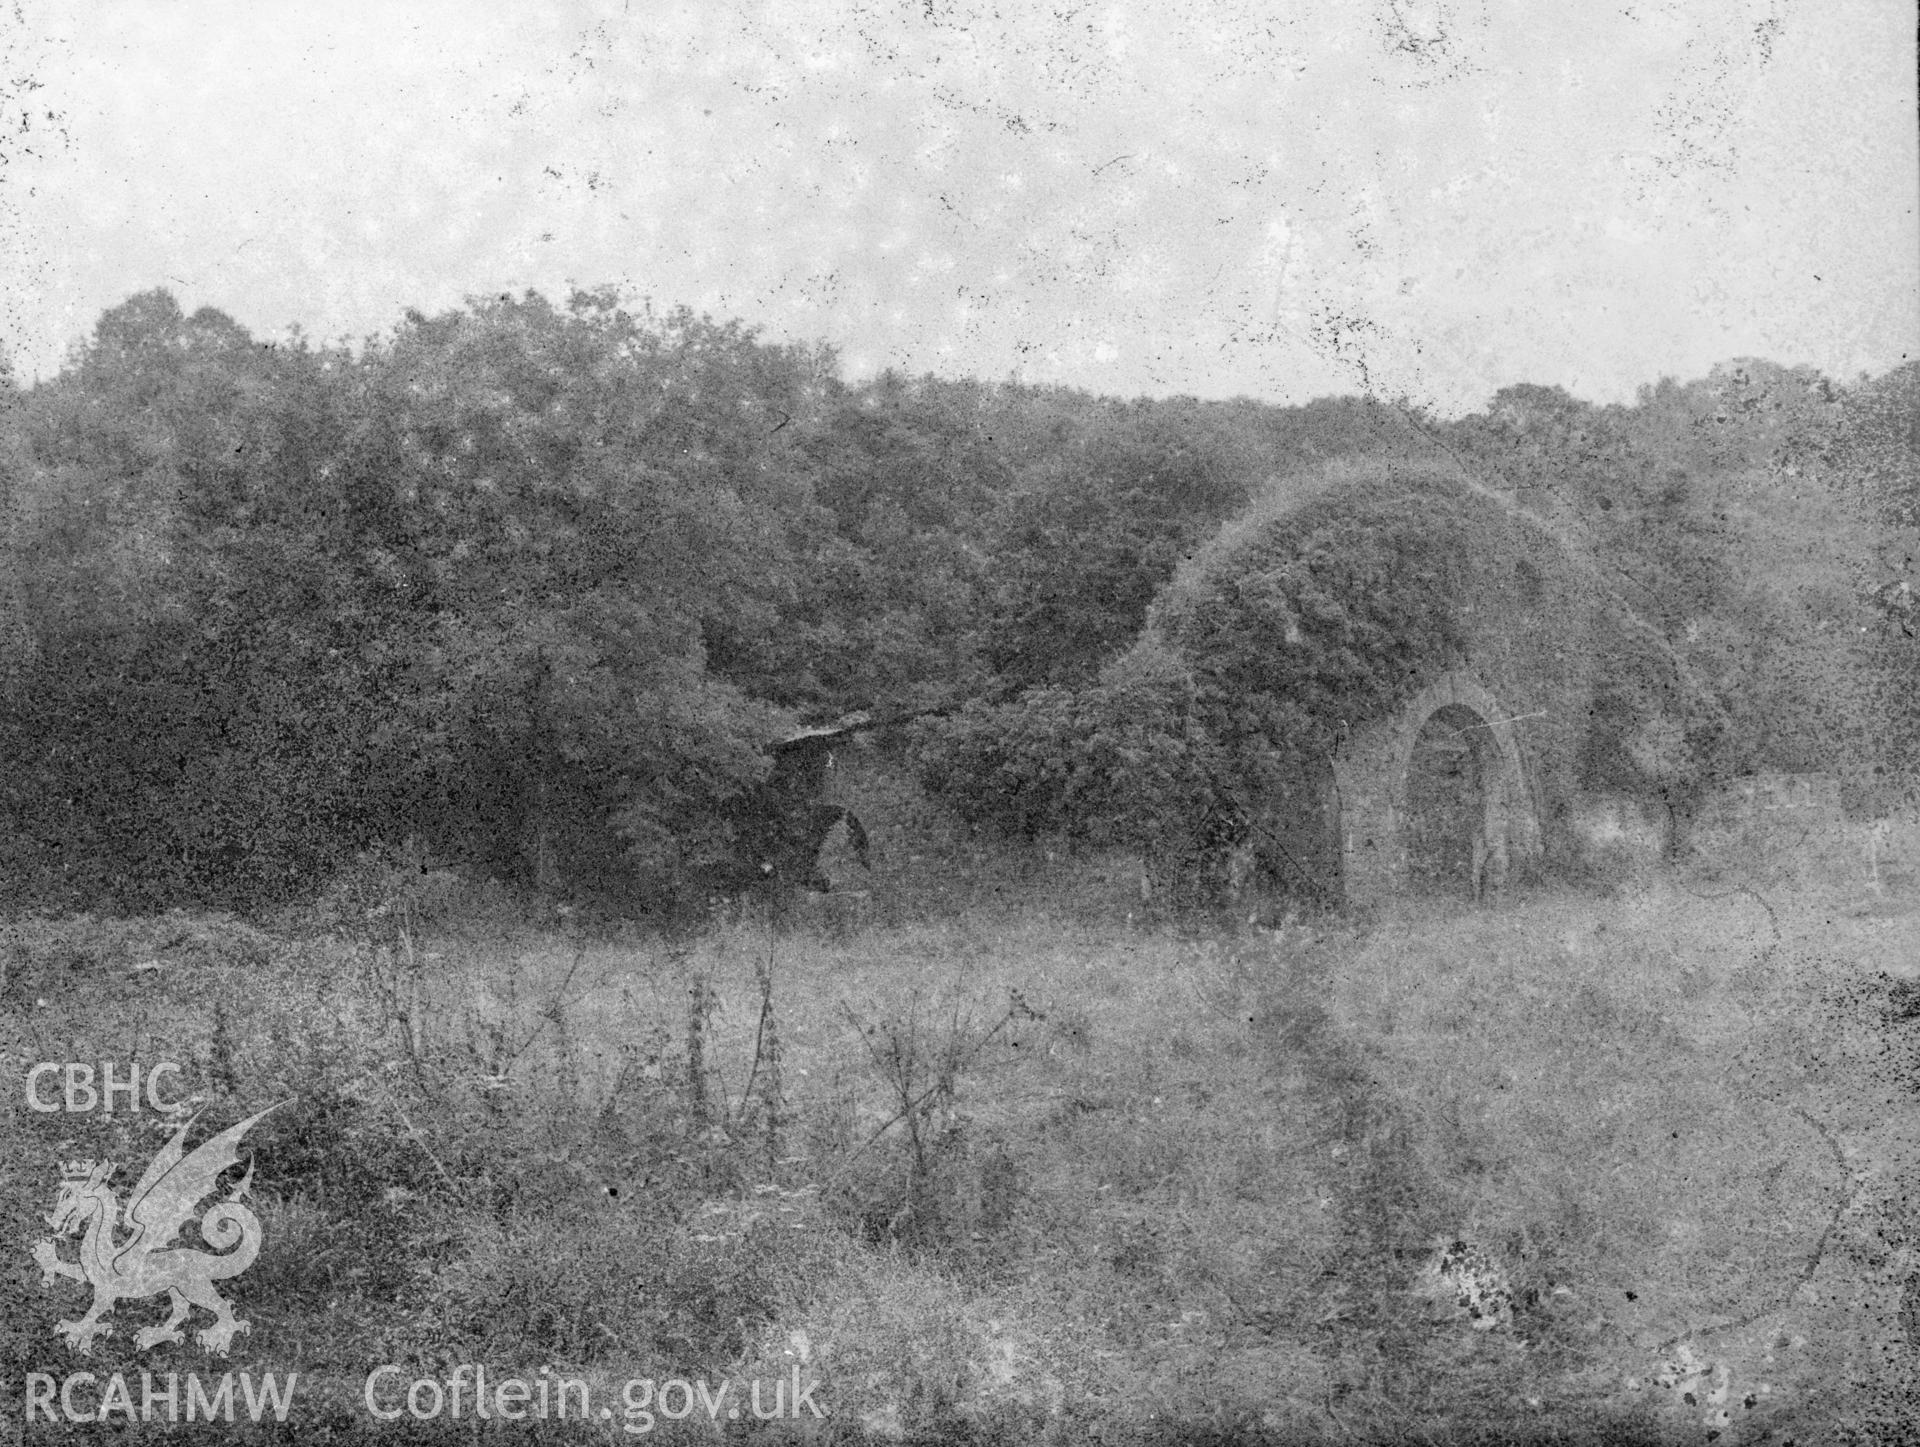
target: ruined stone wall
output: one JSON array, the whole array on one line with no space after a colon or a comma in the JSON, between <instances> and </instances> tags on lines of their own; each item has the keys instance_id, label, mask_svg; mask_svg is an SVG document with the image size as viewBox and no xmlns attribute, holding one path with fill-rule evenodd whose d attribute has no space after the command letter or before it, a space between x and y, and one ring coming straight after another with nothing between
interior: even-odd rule
<instances>
[{"instance_id":1,"label":"ruined stone wall","mask_svg":"<svg viewBox=\"0 0 1920 1447\"><path fill-rule=\"evenodd\" d=\"M1357 621L1350 720L1340 718L1339 663L1273 687L1277 697L1297 686L1334 742L1321 779L1265 780L1243 805L1240 832L1223 834L1232 870L1296 900L1368 901L1400 892L1413 879L1464 874L1475 894L1579 859L1575 812L1594 725L1597 680L1628 653L1613 636L1619 603L1581 544L1457 470L1372 463L1335 467L1289 494L1278 490L1199 566L1219 575L1203 586L1232 588L1239 568L1256 598L1286 562L1287 539L1315 538L1322 562L1342 544L1326 520L1349 510L1360 533L1416 517L1433 546L1402 547L1386 572L1376 556L1344 575L1345 587L1371 590L1362 596L1313 603L1316 618L1338 617L1341 606ZM1367 628L1396 627L1421 641L1394 666L1418 670L1397 683L1372 671L1382 654ZM1382 591L1400 592L1399 611L1376 607ZM1285 610L1248 608L1247 616L1286 619ZM1410 812L1408 772L1418 750L1420 759ZM1384 693L1403 701L1381 717ZM1343 579L1338 567L1326 567L1320 582Z\"/></svg>"},{"instance_id":2,"label":"ruined stone wall","mask_svg":"<svg viewBox=\"0 0 1920 1447\"><path fill-rule=\"evenodd\" d=\"M1485 793L1484 862L1488 887L1530 875L1574 853L1575 765L1594 685L1595 654L1590 640L1599 599L1594 576L1581 559L1533 518L1486 494L1472 555L1458 559L1454 586L1468 628L1464 654L1393 717L1373 722L1344 741L1334 760L1339 783L1346 897L1358 903L1381 898L1404 889L1408 878L1406 844L1408 764L1421 729L1440 709L1463 710L1486 732L1478 747Z\"/></svg>"},{"instance_id":3,"label":"ruined stone wall","mask_svg":"<svg viewBox=\"0 0 1920 1447\"><path fill-rule=\"evenodd\" d=\"M1706 799L1699 818L1699 828L1764 826L1801 829L1810 825L1838 825L1844 821L1839 777L1830 774L1765 771L1727 782Z\"/></svg>"}]
</instances>

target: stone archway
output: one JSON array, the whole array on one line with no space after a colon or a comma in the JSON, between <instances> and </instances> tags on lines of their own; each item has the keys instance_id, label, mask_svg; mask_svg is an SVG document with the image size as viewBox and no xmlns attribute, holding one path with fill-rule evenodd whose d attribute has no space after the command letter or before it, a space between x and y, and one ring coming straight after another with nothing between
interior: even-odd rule
<instances>
[{"instance_id":1,"label":"stone archway","mask_svg":"<svg viewBox=\"0 0 1920 1447\"><path fill-rule=\"evenodd\" d=\"M1394 717L1357 732L1337 754L1333 764L1339 789L1346 893L1356 903L1420 888L1480 895L1500 889L1516 864L1537 860L1541 847L1540 827L1513 718L1491 691L1471 675L1458 669L1433 682Z\"/></svg>"},{"instance_id":2,"label":"stone archway","mask_svg":"<svg viewBox=\"0 0 1920 1447\"><path fill-rule=\"evenodd\" d=\"M1479 897L1485 892L1490 859L1487 834L1486 783L1489 772L1482 722L1469 710L1451 703L1431 713L1415 735L1406 770L1403 827L1408 887L1418 893Z\"/></svg>"}]
</instances>

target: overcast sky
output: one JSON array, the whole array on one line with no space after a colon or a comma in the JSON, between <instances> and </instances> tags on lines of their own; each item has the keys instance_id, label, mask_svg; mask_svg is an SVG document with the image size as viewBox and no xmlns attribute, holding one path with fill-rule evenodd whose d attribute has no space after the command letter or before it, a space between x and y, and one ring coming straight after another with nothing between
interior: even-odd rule
<instances>
[{"instance_id":1,"label":"overcast sky","mask_svg":"<svg viewBox=\"0 0 1920 1447\"><path fill-rule=\"evenodd\" d=\"M1461 412L1513 381L1559 384L1591 400L1628 400L1638 384L1751 354L1853 377L1920 353L1920 237L1912 0L1372 0L1056 0L1048 6L951 0L704 0L691 4L580 0L117 0L110 5L17 0L0 41L6 164L0 171L0 341L23 379L50 372L103 309L146 287L227 311L260 336L361 337L475 293L601 285L762 325L770 337L830 341L854 378L884 367L1069 384L1111 393L1249 395L1283 402L1364 389Z\"/></svg>"}]
</instances>

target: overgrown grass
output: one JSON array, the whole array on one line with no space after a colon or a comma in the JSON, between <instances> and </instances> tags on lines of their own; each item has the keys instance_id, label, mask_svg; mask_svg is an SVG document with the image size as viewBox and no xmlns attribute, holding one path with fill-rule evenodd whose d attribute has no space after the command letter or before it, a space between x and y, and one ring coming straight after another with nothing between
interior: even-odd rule
<instances>
[{"instance_id":1,"label":"overgrown grass","mask_svg":"<svg viewBox=\"0 0 1920 1447\"><path fill-rule=\"evenodd\" d=\"M15 1080L36 1060L178 1061L220 1125L290 1096L250 1137L265 1250L232 1291L254 1327L223 1365L184 1347L134 1353L130 1333L158 1308L128 1300L88 1370L300 1370L312 1405L299 1441L375 1435L358 1393L377 1363L432 1377L461 1361L531 1377L542 1366L585 1377L608 1403L628 1378L812 1376L843 1440L1388 1441L1872 1439L1912 1405L1914 1220L1901 1188L1918 1163L1906 988L1882 971L1920 957L1920 919L1847 913L1850 899L1816 881L1722 875L1654 881L1610 900L1548 892L1477 910L1428 903L1364 922L1206 933L1009 904L936 919L772 931L751 916L678 942L476 912L416 884L336 910L325 930L259 932L226 920L36 922L8 927L5 1053ZM5 1117L6 1357L57 1376L76 1367L50 1326L84 1302L75 1284L44 1291L30 1258L64 1158L113 1156L121 1194L169 1133L154 1115L39 1115L18 1107ZM655 1437L711 1439L711 1427L658 1422Z\"/></svg>"}]
</instances>

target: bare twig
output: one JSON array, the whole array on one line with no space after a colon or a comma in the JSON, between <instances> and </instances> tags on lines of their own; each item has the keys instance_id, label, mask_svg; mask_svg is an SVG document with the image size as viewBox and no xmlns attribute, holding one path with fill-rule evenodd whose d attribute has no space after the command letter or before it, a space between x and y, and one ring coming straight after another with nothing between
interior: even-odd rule
<instances>
[{"instance_id":1,"label":"bare twig","mask_svg":"<svg viewBox=\"0 0 1920 1447\"><path fill-rule=\"evenodd\" d=\"M458 1189L456 1182L427 1144L423 1134L413 1124L386 1081L376 1072L369 1072L370 1077L378 1083L385 1094L402 1124L407 1137L415 1143L451 1189Z\"/></svg>"}]
</instances>

